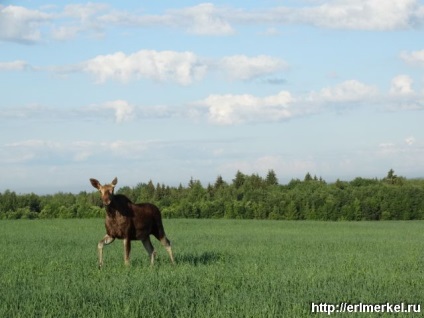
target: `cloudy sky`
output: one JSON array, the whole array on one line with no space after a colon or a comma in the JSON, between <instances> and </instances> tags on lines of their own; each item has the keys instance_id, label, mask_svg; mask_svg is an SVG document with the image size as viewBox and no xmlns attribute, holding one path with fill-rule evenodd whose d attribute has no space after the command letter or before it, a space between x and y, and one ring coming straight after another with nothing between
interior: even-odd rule
<instances>
[{"instance_id":1,"label":"cloudy sky","mask_svg":"<svg viewBox=\"0 0 424 318\"><path fill-rule=\"evenodd\" d=\"M282 184L293 178L303 178L307 171L330 182L336 179L350 180L357 176L383 178L391 167L399 176L424 177L424 2L415 0L306 0L216 1L212 3L191 1L154 1L50 2L46 0L23 1L0 1L0 153L1 191L9 189L19 192L53 193L63 191L91 190L88 179L94 177L105 183L117 176L121 186L153 181L171 185L186 184L192 178L213 183L218 175L230 182L237 170L264 175L273 168Z\"/></svg>"}]
</instances>

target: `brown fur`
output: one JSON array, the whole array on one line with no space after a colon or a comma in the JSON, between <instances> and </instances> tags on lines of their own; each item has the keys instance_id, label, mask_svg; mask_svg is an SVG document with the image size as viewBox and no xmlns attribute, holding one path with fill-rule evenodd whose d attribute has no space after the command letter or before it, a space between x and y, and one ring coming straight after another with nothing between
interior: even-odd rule
<instances>
[{"instance_id":1,"label":"brown fur","mask_svg":"<svg viewBox=\"0 0 424 318\"><path fill-rule=\"evenodd\" d=\"M103 264L103 253L102 255L103 246L111 243L116 239L123 239L124 243L125 255L124 259L126 264L129 264L129 257L132 240L140 240L143 244L149 255L151 263L153 266L155 252L150 240L150 235L155 236L162 244L166 249L173 264L174 261L170 243L166 235L164 230L160 211L157 206L149 203L134 204L125 196L120 194L114 195L114 188L117 182L117 177L109 184L102 186L96 179L90 179L91 184L100 191L103 202L105 206L106 212L105 228L107 233L103 239L98 243L99 263L100 268Z\"/></svg>"}]
</instances>

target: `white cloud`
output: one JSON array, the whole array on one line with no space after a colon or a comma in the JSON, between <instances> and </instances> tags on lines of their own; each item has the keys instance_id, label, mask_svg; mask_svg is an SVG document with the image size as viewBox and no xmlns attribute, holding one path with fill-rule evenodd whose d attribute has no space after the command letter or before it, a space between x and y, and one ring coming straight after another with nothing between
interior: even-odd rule
<instances>
[{"instance_id":1,"label":"white cloud","mask_svg":"<svg viewBox=\"0 0 424 318\"><path fill-rule=\"evenodd\" d=\"M114 9L112 9L98 17L98 22L104 25L112 26L133 27L154 27L156 26L167 27L171 26L170 17L166 15L154 15L142 14Z\"/></svg>"},{"instance_id":2,"label":"white cloud","mask_svg":"<svg viewBox=\"0 0 424 318\"><path fill-rule=\"evenodd\" d=\"M193 112L198 111L197 116L202 109L206 109L206 116L211 123L221 125L229 125L245 123L268 122L280 121L302 116L305 116L331 110L335 104L337 108L345 106L368 104L379 104L383 97L379 93L377 88L360 82L355 80L349 80L333 86L324 88L317 92L312 92L296 96L294 96L288 91L282 91L277 94L264 97L259 97L249 94L243 94L239 95L229 94L219 95L217 94L211 95L195 104L199 106Z\"/></svg>"},{"instance_id":3,"label":"white cloud","mask_svg":"<svg viewBox=\"0 0 424 318\"><path fill-rule=\"evenodd\" d=\"M72 148L72 156L73 160L77 162L81 162L85 161L94 154L95 150L98 147L93 142L85 141L74 141L71 145L70 144L68 149Z\"/></svg>"},{"instance_id":4,"label":"white cloud","mask_svg":"<svg viewBox=\"0 0 424 318\"><path fill-rule=\"evenodd\" d=\"M66 149L65 153L78 162L90 160L90 158L103 157L115 157L129 159L136 159L141 158L152 142L144 141L113 140L111 141L102 141L97 143L92 141L76 141L61 145L63 149Z\"/></svg>"},{"instance_id":5,"label":"white cloud","mask_svg":"<svg viewBox=\"0 0 424 318\"><path fill-rule=\"evenodd\" d=\"M391 141L379 143L375 154L379 156L384 156L389 158L394 155L400 156L411 157L414 161L418 162L422 156L424 149L422 142L411 135L403 139L398 139L394 142Z\"/></svg>"},{"instance_id":6,"label":"white cloud","mask_svg":"<svg viewBox=\"0 0 424 318\"><path fill-rule=\"evenodd\" d=\"M257 24L272 25L265 34L275 34L275 25L288 24L303 24L326 28L339 29L368 30L377 30L384 31L410 28L420 24L424 16L424 9L417 0L393 0L389 1L379 0L332 0L323 2L322 4L290 7L286 6L274 7L267 9L256 8L250 11L244 9L229 7L222 7L207 3L177 10L170 10L163 15L155 16L158 21L161 16L163 21L172 21L172 26L184 26L185 21L189 22L193 29L185 29L192 33L203 34L221 34L225 35L234 33L235 26Z\"/></svg>"},{"instance_id":7,"label":"white cloud","mask_svg":"<svg viewBox=\"0 0 424 318\"><path fill-rule=\"evenodd\" d=\"M31 139L19 142L15 142L6 144L7 147L16 148L37 149L42 149L40 148L47 149L52 149L59 148L60 144L56 142L50 141Z\"/></svg>"},{"instance_id":8,"label":"white cloud","mask_svg":"<svg viewBox=\"0 0 424 318\"><path fill-rule=\"evenodd\" d=\"M378 148L382 150L393 149L395 146L395 144L391 142L383 142L378 145Z\"/></svg>"},{"instance_id":9,"label":"white cloud","mask_svg":"<svg viewBox=\"0 0 424 318\"><path fill-rule=\"evenodd\" d=\"M46 107L42 105L36 104L23 107L6 107L0 108L0 119L7 120L25 120L29 118L46 121L51 119L55 121L60 120L72 120L108 118L113 117L115 122L119 124L129 121L131 121L137 117L137 113L144 115L143 109L139 108L124 100L116 100L112 101L108 101L100 104L95 104L74 108ZM156 107L148 107L148 115L159 117L166 117L166 110L159 106L156 111Z\"/></svg>"},{"instance_id":10,"label":"white cloud","mask_svg":"<svg viewBox=\"0 0 424 318\"><path fill-rule=\"evenodd\" d=\"M170 10L167 15L170 17L171 24L175 26L181 26L190 33L201 35L227 35L235 33L233 29L225 15L226 9L217 7L211 3L204 3L195 6L176 10Z\"/></svg>"},{"instance_id":11,"label":"white cloud","mask_svg":"<svg viewBox=\"0 0 424 318\"><path fill-rule=\"evenodd\" d=\"M400 54L401 59L405 61L406 63L414 65L423 66L424 66L424 50L419 50L421 51L417 51L407 52L405 51Z\"/></svg>"},{"instance_id":12,"label":"white cloud","mask_svg":"<svg viewBox=\"0 0 424 318\"><path fill-rule=\"evenodd\" d=\"M424 108L424 95L415 91L413 87L413 80L410 76L406 75L398 75L392 79L391 83L391 87L388 95L382 98L385 108L390 111L407 110L419 110Z\"/></svg>"},{"instance_id":13,"label":"white cloud","mask_svg":"<svg viewBox=\"0 0 424 318\"><path fill-rule=\"evenodd\" d=\"M154 15L144 14L139 14L125 11L113 10L99 17L98 21L108 25L117 25L131 27L140 27L153 26L166 27L174 29L182 29L187 32L196 35L229 35L235 33L227 18L228 8L218 7L210 3L204 3L195 6L178 9L170 9L161 14Z\"/></svg>"},{"instance_id":14,"label":"white cloud","mask_svg":"<svg viewBox=\"0 0 424 318\"><path fill-rule=\"evenodd\" d=\"M69 40L75 38L82 30L82 28L78 26L61 26L54 28L52 31L52 35L54 39L61 40Z\"/></svg>"},{"instance_id":15,"label":"white cloud","mask_svg":"<svg viewBox=\"0 0 424 318\"><path fill-rule=\"evenodd\" d=\"M88 3L86 4L72 4L66 5L62 13L64 16L77 18L79 20L83 22L87 22L91 21L93 16L96 16L101 13L109 9L109 7L107 4L97 3Z\"/></svg>"},{"instance_id":16,"label":"white cloud","mask_svg":"<svg viewBox=\"0 0 424 318\"><path fill-rule=\"evenodd\" d=\"M106 80L115 79L123 82L127 82L133 79L146 78L159 81L174 81L182 85L187 85L202 78L206 71L207 67L194 53L190 52L161 51L147 50L142 50L132 54L127 55L122 52L118 52L110 55L100 55L88 61L83 63L82 69L95 77L99 83L105 82Z\"/></svg>"},{"instance_id":17,"label":"white cloud","mask_svg":"<svg viewBox=\"0 0 424 318\"><path fill-rule=\"evenodd\" d=\"M408 95L414 93L414 91L412 87L413 82L412 78L406 75L399 75L392 79L390 93L394 95Z\"/></svg>"},{"instance_id":18,"label":"white cloud","mask_svg":"<svg viewBox=\"0 0 424 318\"><path fill-rule=\"evenodd\" d=\"M359 102L370 99L376 96L378 92L377 88L367 85L356 80L349 80L341 83L332 87L323 88L317 93L313 93L309 96L314 100L321 102L344 103L355 102Z\"/></svg>"},{"instance_id":19,"label":"white cloud","mask_svg":"<svg viewBox=\"0 0 424 318\"><path fill-rule=\"evenodd\" d=\"M109 143L108 147L112 153L120 157L123 157L129 159L134 159L141 158L146 150L148 149L150 142L142 141L127 141L117 140Z\"/></svg>"},{"instance_id":20,"label":"white cloud","mask_svg":"<svg viewBox=\"0 0 424 318\"><path fill-rule=\"evenodd\" d=\"M142 50L128 55L122 52L106 55L101 55L80 64L80 69L93 75L99 84L111 79L118 80L125 83L131 80L143 78L163 82L176 82L182 85L188 85L204 78L208 71L217 70L223 72L226 77L236 80L247 80L266 75L272 74L287 68L287 63L281 59L264 55L250 57L243 55L228 56L217 60L202 58L191 52Z\"/></svg>"},{"instance_id":21,"label":"white cloud","mask_svg":"<svg viewBox=\"0 0 424 318\"><path fill-rule=\"evenodd\" d=\"M136 105L127 100L121 99L80 107L76 109L63 109L47 108L40 105L32 105L25 107L4 108L0 109L0 114L2 118L18 119L32 117L45 118L71 118L75 119L92 118L112 119L118 124L128 122L142 118L163 118L178 117L198 121L206 118L210 123L220 125L229 125L272 122L277 122L324 112L340 111L348 107L356 107L364 105L381 108L388 111L411 110L419 110L424 108L424 95L413 92L411 87L412 81L408 76L401 75L394 78L392 82L392 88L385 94L379 92L376 87L365 84L355 80L350 80L316 91L308 92L297 95L285 90L266 96L256 96L252 94L212 94L200 100L185 103L185 105Z\"/></svg>"},{"instance_id":22,"label":"white cloud","mask_svg":"<svg viewBox=\"0 0 424 318\"><path fill-rule=\"evenodd\" d=\"M113 156L119 158L134 159L141 158L144 153L152 143L151 141L137 141L120 140L95 142L83 140L67 142L62 142L47 140L32 139L0 145L1 152L7 154L4 156L0 156L0 163L6 164L27 163L34 161L39 162L43 161L48 162L53 162L57 165L63 163L72 162L82 162L94 157L108 157Z\"/></svg>"},{"instance_id":23,"label":"white cloud","mask_svg":"<svg viewBox=\"0 0 424 318\"><path fill-rule=\"evenodd\" d=\"M61 13L57 14L57 23L53 26L51 31L54 39L61 40L67 40L75 38L77 35L82 33L95 34L96 36L103 35L104 30L107 25L99 21L100 15L109 9L108 5L100 3L89 3L85 4L74 4L66 5Z\"/></svg>"},{"instance_id":24,"label":"white cloud","mask_svg":"<svg viewBox=\"0 0 424 318\"><path fill-rule=\"evenodd\" d=\"M152 106L147 106L139 107L138 112L139 116L145 118L167 118L175 116L179 114L180 114L181 110L180 108L176 106L160 105L156 105Z\"/></svg>"},{"instance_id":25,"label":"white cloud","mask_svg":"<svg viewBox=\"0 0 424 318\"><path fill-rule=\"evenodd\" d=\"M269 96L262 98L248 94L240 95L234 95L230 94L224 95L211 95L199 102L199 105L207 108L207 115L209 120L213 123L222 125L226 125L259 121L277 121L293 117L296 113L288 106L293 102L293 98L289 92L282 91L276 95Z\"/></svg>"},{"instance_id":26,"label":"white cloud","mask_svg":"<svg viewBox=\"0 0 424 318\"><path fill-rule=\"evenodd\" d=\"M219 62L219 67L223 69L227 73L230 78L243 80L247 80L261 76L271 74L284 69L287 68L287 63L280 59L264 55L260 55L255 57L250 57L243 55L236 55L222 58Z\"/></svg>"},{"instance_id":27,"label":"white cloud","mask_svg":"<svg viewBox=\"0 0 424 318\"><path fill-rule=\"evenodd\" d=\"M405 139L405 143L410 146L414 144L416 140L414 136L410 136L406 138Z\"/></svg>"},{"instance_id":28,"label":"white cloud","mask_svg":"<svg viewBox=\"0 0 424 318\"><path fill-rule=\"evenodd\" d=\"M0 71L21 71L30 68L30 67L27 62L20 60L15 60L17 61L7 62L0 62Z\"/></svg>"},{"instance_id":29,"label":"white cloud","mask_svg":"<svg viewBox=\"0 0 424 318\"><path fill-rule=\"evenodd\" d=\"M247 24L264 24L273 26L291 24L311 25L319 28L386 31L409 29L421 24L424 17L424 7L416 0L393 0L389 1L381 0L330 0L328 1L307 1L308 5L285 6L275 7L268 9L257 9L254 11L240 10L234 9L228 13L230 23Z\"/></svg>"},{"instance_id":30,"label":"white cloud","mask_svg":"<svg viewBox=\"0 0 424 318\"><path fill-rule=\"evenodd\" d=\"M330 105L335 105L340 109L346 106L357 105L364 105L380 107L386 111L419 110L424 108L424 94L416 93L413 88L413 82L412 78L406 75L398 75L392 79L390 90L386 93L380 92L377 87L365 84L356 80L348 80L333 86L324 88L317 92L311 92L304 98L299 97L298 100L302 100L306 103L314 104L323 111Z\"/></svg>"},{"instance_id":31,"label":"white cloud","mask_svg":"<svg viewBox=\"0 0 424 318\"><path fill-rule=\"evenodd\" d=\"M50 116L54 116L57 114L55 110L44 106L39 104L32 104L22 107L0 107L0 119L6 120L13 119L31 118L38 117L48 118Z\"/></svg>"},{"instance_id":32,"label":"white cloud","mask_svg":"<svg viewBox=\"0 0 424 318\"><path fill-rule=\"evenodd\" d=\"M376 150L370 152L368 156L375 162L379 164L375 166L375 170L377 170L381 167L391 167L401 175L408 175L413 178L421 177L424 170L424 165L422 159L424 155L424 143L420 140L416 140L414 136L410 136L403 139L398 139L394 142L386 142L379 144Z\"/></svg>"},{"instance_id":33,"label":"white cloud","mask_svg":"<svg viewBox=\"0 0 424 318\"><path fill-rule=\"evenodd\" d=\"M39 10L34 10L19 6L0 6L0 40L28 43L33 43L41 41L43 36L47 36L57 40L68 40L80 35L93 35L97 37L104 36L107 30L118 26L128 28L162 27L182 30L191 34L205 36L224 36L236 34L236 27L246 25L260 25L266 27L265 36L278 34L276 26L291 24L310 25L321 28L388 31L414 28L423 24L424 20L424 7L416 0L333 0L313 5L303 5L274 7L263 9L259 7L249 10L227 6L220 6L209 3L203 3L193 6L175 9L169 9L157 14L149 14L136 10L132 12L115 9L109 5L100 3L74 4L67 5L61 9L56 6L44 6Z\"/></svg>"},{"instance_id":34,"label":"white cloud","mask_svg":"<svg viewBox=\"0 0 424 318\"><path fill-rule=\"evenodd\" d=\"M115 112L115 120L118 124L127 121L134 119L135 115L135 107L124 100L118 100L114 101L108 102L104 104L104 108L109 109L113 109Z\"/></svg>"},{"instance_id":35,"label":"white cloud","mask_svg":"<svg viewBox=\"0 0 424 318\"><path fill-rule=\"evenodd\" d=\"M424 96L412 95L411 96L407 95L407 97L401 95L397 96L393 95L391 97L383 99L383 108L387 111L415 111L424 109Z\"/></svg>"},{"instance_id":36,"label":"white cloud","mask_svg":"<svg viewBox=\"0 0 424 318\"><path fill-rule=\"evenodd\" d=\"M373 97L377 95L378 91L376 87L364 84L356 80L349 80L341 83L332 87L321 89L320 94L321 98L326 102L358 102L368 100Z\"/></svg>"},{"instance_id":37,"label":"white cloud","mask_svg":"<svg viewBox=\"0 0 424 318\"><path fill-rule=\"evenodd\" d=\"M79 118L100 118L109 119L111 116L111 112L113 112L113 116L115 123L119 124L145 118L154 118L158 119L163 118L168 118L182 115L186 115L181 106L155 105L151 106L139 105L135 105L125 100L116 100L112 101L108 101L98 104L92 104L88 106L81 107L72 113ZM68 117L71 115L69 112L63 111L61 116Z\"/></svg>"},{"instance_id":38,"label":"white cloud","mask_svg":"<svg viewBox=\"0 0 424 318\"><path fill-rule=\"evenodd\" d=\"M41 38L41 27L47 23L52 19L52 15L36 10L32 10L19 6L0 6L0 40L28 43L38 42Z\"/></svg>"},{"instance_id":39,"label":"white cloud","mask_svg":"<svg viewBox=\"0 0 424 318\"><path fill-rule=\"evenodd\" d=\"M260 34L271 37L280 35L281 34L279 30L276 28L274 27L270 27L268 28L264 31L260 33L258 34Z\"/></svg>"},{"instance_id":40,"label":"white cloud","mask_svg":"<svg viewBox=\"0 0 424 318\"><path fill-rule=\"evenodd\" d=\"M415 12L419 7L417 0L393 0L389 1L381 0L344 0L342 1L329 1L316 7L305 7L291 11L292 17L290 18L293 22L311 24L320 27L342 29L369 30L392 30L409 28L415 21Z\"/></svg>"},{"instance_id":41,"label":"white cloud","mask_svg":"<svg viewBox=\"0 0 424 318\"><path fill-rule=\"evenodd\" d=\"M0 162L8 164L11 163L18 163L27 162L36 159L45 158L49 156L49 153L57 151L60 149L60 144L56 142L32 139L28 140L8 143L2 147L0 146L1 153L5 154L0 157Z\"/></svg>"}]
</instances>

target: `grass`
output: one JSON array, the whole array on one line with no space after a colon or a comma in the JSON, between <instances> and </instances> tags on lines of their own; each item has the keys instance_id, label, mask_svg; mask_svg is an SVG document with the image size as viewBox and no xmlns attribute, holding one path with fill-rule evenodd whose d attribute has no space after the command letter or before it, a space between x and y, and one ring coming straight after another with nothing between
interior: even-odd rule
<instances>
[{"instance_id":1,"label":"grass","mask_svg":"<svg viewBox=\"0 0 424 318\"><path fill-rule=\"evenodd\" d=\"M154 268L150 268L147 254L140 243L132 242L131 267L124 267L122 241L116 241L104 249L105 265L101 271L97 267L97 243L104 235L103 220L95 219L85 220L74 219L70 220L34 220L0 221L0 317L262 317L311 317L311 303L323 302L336 304L341 302L374 304L391 303L421 304L424 293L424 267L423 234L424 222L300 222L237 220L164 220L165 229L172 243L177 265L171 266L167 253L157 241L153 242L159 254ZM369 313L356 315L363 317L411 317L411 313L402 315ZM333 313L337 317L350 317L351 313Z\"/></svg>"}]
</instances>

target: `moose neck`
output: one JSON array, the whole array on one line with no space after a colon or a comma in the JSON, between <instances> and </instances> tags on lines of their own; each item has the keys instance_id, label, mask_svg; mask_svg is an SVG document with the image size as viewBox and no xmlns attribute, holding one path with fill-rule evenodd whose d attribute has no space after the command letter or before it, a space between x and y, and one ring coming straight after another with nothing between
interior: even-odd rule
<instances>
[{"instance_id":1,"label":"moose neck","mask_svg":"<svg viewBox=\"0 0 424 318\"><path fill-rule=\"evenodd\" d=\"M116 195L113 195L111 198L110 204L106 206L105 207L108 214L115 214L117 211L121 213L125 212L128 208L128 204L132 202L126 197L123 195L118 195L120 194Z\"/></svg>"}]
</instances>

